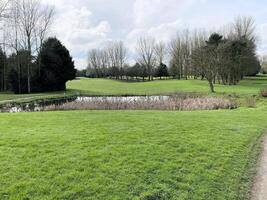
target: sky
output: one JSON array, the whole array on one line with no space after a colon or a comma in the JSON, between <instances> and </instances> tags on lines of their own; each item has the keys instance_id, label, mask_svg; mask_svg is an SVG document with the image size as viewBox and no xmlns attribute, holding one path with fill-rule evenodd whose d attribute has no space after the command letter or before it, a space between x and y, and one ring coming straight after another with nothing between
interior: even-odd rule
<instances>
[{"instance_id":1,"label":"sky","mask_svg":"<svg viewBox=\"0 0 267 200\"><path fill-rule=\"evenodd\" d=\"M200 29L215 30L234 21L237 16L252 16L255 20L257 29L258 41L258 54L261 55L267 54L267 11L266 0L225 0L221 1L215 0L45 0L44 2L55 6L55 14L53 24L51 28L51 36L57 36L69 50L74 59L76 68L82 69L87 67L87 55L89 50L95 48L102 48L107 42L111 41L122 40L129 50L129 59L133 61L134 57L135 46L138 38L142 36L150 36L154 37L159 41L169 42L175 36L177 32L187 28L190 29Z\"/></svg>"}]
</instances>

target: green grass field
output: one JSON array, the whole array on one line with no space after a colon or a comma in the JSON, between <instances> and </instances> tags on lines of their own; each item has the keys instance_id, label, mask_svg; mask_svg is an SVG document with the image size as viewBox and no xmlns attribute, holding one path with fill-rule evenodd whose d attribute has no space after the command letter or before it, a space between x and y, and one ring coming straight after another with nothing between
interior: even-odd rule
<instances>
[{"instance_id":1,"label":"green grass field","mask_svg":"<svg viewBox=\"0 0 267 200\"><path fill-rule=\"evenodd\" d=\"M83 111L36 113L0 114L0 199L208 199L212 200L237 199L244 199L249 189L251 178L248 171L250 164L254 164L258 149L254 147L266 127L267 109L241 109L230 111L165 112L149 111Z\"/></svg>"},{"instance_id":2,"label":"green grass field","mask_svg":"<svg viewBox=\"0 0 267 200\"><path fill-rule=\"evenodd\" d=\"M68 88L71 89L80 91L82 94L93 95L147 95L164 94L168 94L184 92L210 93L210 89L206 80L166 80L147 82L131 82L133 83L112 80L104 79L89 79L83 78L80 80L75 80L68 83ZM252 78L244 80L238 85L235 86L215 85L215 89L218 94L224 94L222 93L232 94L234 93L240 95L258 95L261 88L267 88L267 77L258 77L253 79Z\"/></svg>"},{"instance_id":3,"label":"green grass field","mask_svg":"<svg viewBox=\"0 0 267 200\"><path fill-rule=\"evenodd\" d=\"M164 199L208 199L212 200L237 199L248 199L254 171L260 147L260 139L266 131L267 125L267 104L265 99L261 98L258 102L257 108L251 109L243 107L235 110L179 112L141 111L75 111L34 113L0 114L0 199L101 199L141 199L145 200ZM141 83L128 83L110 80L98 79L82 79L68 82L68 92L27 95L0 94L0 103L7 100L24 101L46 98L54 98L69 95L81 94L86 95L126 95L167 94L179 92L198 92L206 94L210 94L207 82L198 80L181 81L175 80L158 81ZM247 96L258 95L261 88L267 87L267 77L258 77L254 79L246 79L237 86L216 86L217 95L236 93L244 102Z\"/></svg>"}]
</instances>

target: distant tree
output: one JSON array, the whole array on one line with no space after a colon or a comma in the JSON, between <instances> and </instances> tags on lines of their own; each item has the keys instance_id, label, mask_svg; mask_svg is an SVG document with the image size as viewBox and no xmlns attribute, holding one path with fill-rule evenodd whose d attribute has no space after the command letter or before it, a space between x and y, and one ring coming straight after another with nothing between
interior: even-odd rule
<instances>
[{"instance_id":1,"label":"distant tree","mask_svg":"<svg viewBox=\"0 0 267 200\"><path fill-rule=\"evenodd\" d=\"M127 67L125 70L125 74L127 78L128 81L129 77L132 79L135 78L137 79L137 73L135 69L137 69L133 66L131 67Z\"/></svg>"},{"instance_id":2,"label":"distant tree","mask_svg":"<svg viewBox=\"0 0 267 200\"><path fill-rule=\"evenodd\" d=\"M171 66L172 70L171 70L174 76L175 77L179 79L185 78L186 79L188 78L191 66L191 61L190 63L191 57L191 48L192 38L189 31L187 29L182 32L177 33L176 37L175 38L171 40L169 47L169 51L171 58Z\"/></svg>"},{"instance_id":3,"label":"distant tree","mask_svg":"<svg viewBox=\"0 0 267 200\"><path fill-rule=\"evenodd\" d=\"M38 55L37 62L39 62L41 67L41 74L40 78L41 87L43 91L57 91L66 89L66 82L75 78L76 72L72 58L68 50L61 43L58 39L54 38L48 38L43 44L40 51L40 54Z\"/></svg>"},{"instance_id":4,"label":"distant tree","mask_svg":"<svg viewBox=\"0 0 267 200\"><path fill-rule=\"evenodd\" d=\"M206 42L206 45L197 49L194 50L193 53L192 57L194 65L199 66L203 70L203 74L206 79L208 80L211 92L215 92L214 87L214 83L216 79L218 72L218 67L220 64L218 49L219 45L221 44L223 40L223 36L217 33L213 33Z\"/></svg>"},{"instance_id":5,"label":"distant tree","mask_svg":"<svg viewBox=\"0 0 267 200\"><path fill-rule=\"evenodd\" d=\"M14 53L9 56L8 61L9 69L10 67L9 78L10 86L12 90L13 91L18 94L25 93L29 92L28 91L27 79L27 74L28 56L28 52L25 50L18 50L17 53Z\"/></svg>"},{"instance_id":6,"label":"distant tree","mask_svg":"<svg viewBox=\"0 0 267 200\"><path fill-rule=\"evenodd\" d=\"M164 62L164 60L166 53L166 47L164 43L162 42L160 42L156 44L155 47L155 51L157 63L157 65L159 65Z\"/></svg>"},{"instance_id":7,"label":"distant tree","mask_svg":"<svg viewBox=\"0 0 267 200\"><path fill-rule=\"evenodd\" d=\"M102 52L100 50L96 49L93 49L89 51L88 58L88 63L87 74L89 77L96 78L100 78L102 77L101 64L101 58Z\"/></svg>"},{"instance_id":8,"label":"distant tree","mask_svg":"<svg viewBox=\"0 0 267 200\"><path fill-rule=\"evenodd\" d=\"M244 65L245 69L244 74L246 76L255 76L261 72L261 70L262 66L261 66L260 62L257 57L253 56L253 57L249 59L250 58L247 58Z\"/></svg>"},{"instance_id":9,"label":"distant tree","mask_svg":"<svg viewBox=\"0 0 267 200\"><path fill-rule=\"evenodd\" d=\"M147 37L143 37L138 40L137 49L138 57L137 61L145 68L146 68L146 72L148 76L149 81L152 80L153 80L154 68L156 64L156 58L155 43L155 39L153 38Z\"/></svg>"},{"instance_id":10,"label":"distant tree","mask_svg":"<svg viewBox=\"0 0 267 200\"><path fill-rule=\"evenodd\" d=\"M87 75L86 76L87 70L85 69L81 70L77 70L76 75L76 77L86 77Z\"/></svg>"},{"instance_id":11,"label":"distant tree","mask_svg":"<svg viewBox=\"0 0 267 200\"><path fill-rule=\"evenodd\" d=\"M205 55L207 56L205 60L205 63L206 67L204 67L204 75L205 77L208 81L210 86L211 92L215 92L213 82L214 84L218 71L219 62L218 55L218 50L217 50L220 43L222 43L223 37L223 36L217 33L213 33L209 38L209 40L205 42L207 44L204 48Z\"/></svg>"},{"instance_id":12,"label":"distant tree","mask_svg":"<svg viewBox=\"0 0 267 200\"><path fill-rule=\"evenodd\" d=\"M163 77L168 77L169 76L168 71L167 65L166 65L162 63L157 67L155 74L155 77L160 77L160 79Z\"/></svg>"},{"instance_id":13,"label":"distant tree","mask_svg":"<svg viewBox=\"0 0 267 200\"><path fill-rule=\"evenodd\" d=\"M120 68L115 66L111 67L109 69L109 76L113 77L117 79L119 79L120 75Z\"/></svg>"}]
</instances>

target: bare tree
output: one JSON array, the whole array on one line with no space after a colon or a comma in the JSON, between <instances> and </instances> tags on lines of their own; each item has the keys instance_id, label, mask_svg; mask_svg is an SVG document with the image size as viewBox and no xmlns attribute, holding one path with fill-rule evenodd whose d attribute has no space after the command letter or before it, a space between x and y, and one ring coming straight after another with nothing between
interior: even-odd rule
<instances>
[{"instance_id":1,"label":"bare tree","mask_svg":"<svg viewBox=\"0 0 267 200\"><path fill-rule=\"evenodd\" d=\"M176 36L170 43L169 47L169 51L171 58L171 62L173 66L172 70L174 75L180 79L182 78L186 78L187 79L190 74L191 66L191 61L192 41L192 37L189 30L185 29L184 31L180 32L178 32Z\"/></svg>"},{"instance_id":2,"label":"bare tree","mask_svg":"<svg viewBox=\"0 0 267 200\"><path fill-rule=\"evenodd\" d=\"M169 51L171 59L171 72L174 77L179 77L177 78L181 79L183 75L183 61L182 44L182 39L178 33L176 37L177 38L172 39L169 45Z\"/></svg>"},{"instance_id":3,"label":"bare tree","mask_svg":"<svg viewBox=\"0 0 267 200\"><path fill-rule=\"evenodd\" d=\"M17 6L19 9L19 25L21 33L23 36L23 44L27 50L28 52L28 56L27 77L27 83L28 93L31 93L31 70L32 57L33 53L39 49L44 39L53 15L53 9L44 8L40 0L19 0L21 1L17 1ZM38 38L40 39L35 39Z\"/></svg>"},{"instance_id":4,"label":"bare tree","mask_svg":"<svg viewBox=\"0 0 267 200\"><path fill-rule=\"evenodd\" d=\"M193 61L192 58L193 55L192 55L195 50L200 48L206 45L207 36L207 32L204 30L195 30L193 33L191 41L191 62ZM197 77L201 77L202 81L205 77L204 70L202 65L198 65L198 64L191 63L192 65L192 67L191 72L196 80Z\"/></svg>"},{"instance_id":5,"label":"bare tree","mask_svg":"<svg viewBox=\"0 0 267 200\"><path fill-rule=\"evenodd\" d=\"M111 65L114 68L118 68L120 72L120 74L119 74L122 80L123 71L123 67L126 61L127 50L122 41L116 41L114 42L110 42L108 45L107 50L109 57Z\"/></svg>"},{"instance_id":6,"label":"bare tree","mask_svg":"<svg viewBox=\"0 0 267 200\"><path fill-rule=\"evenodd\" d=\"M52 20L54 15L54 7L48 6L42 6L44 7L40 9L39 14L40 15L38 20L34 29L34 34L36 42L35 41L36 51L39 53L40 48L42 45L44 41L47 36L47 34L51 25Z\"/></svg>"},{"instance_id":7,"label":"bare tree","mask_svg":"<svg viewBox=\"0 0 267 200\"><path fill-rule=\"evenodd\" d=\"M20 33L20 29L19 25L20 15L19 0L13 0L10 2L10 6L9 17L6 21L7 28L8 34L6 44L9 47L10 51L15 53L15 55L18 55L20 49L23 49L22 44L22 37ZM18 76L18 92L21 93L21 65L20 56L16 56L16 65Z\"/></svg>"},{"instance_id":8,"label":"bare tree","mask_svg":"<svg viewBox=\"0 0 267 200\"><path fill-rule=\"evenodd\" d=\"M7 45L6 46L7 36L6 26L5 23L3 28L2 35L2 42L3 40L1 50L3 54L2 57L3 61L2 59L2 75L1 80L2 84L0 85L2 85L2 89L3 91L7 90L7 80L8 72L6 59L6 55Z\"/></svg>"},{"instance_id":9,"label":"bare tree","mask_svg":"<svg viewBox=\"0 0 267 200\"><path fill-rule=\"evenodd\" d=\"M188 79L189 73L190 68L191 68L190 64L191 52L191 37L190 32L187 28L182 34L182 63L183 71L184 69L183 76L186 78L184 79Z\"/></svg>"},{"instance_id":10,"label":"bare tree","mask_svg":"<svg viewBox=\"0 0 267 200\"><path fill-rule=\"evenodd\" d=\"M237 18L236 19L233 25L233 31L237 38L238 39L246 38L247 39L253 42L256 42L257 36L256 38L255 29L256 31L255 20L252 18L254 17L246 16L241 16Z\"/></svg>"},{"instance_id":11,"label":"bare tree","mask_svg":"<svg viewBox=\"0 0 267 200\"><path fill-rule=\"evenodd\" d=\"M214 87L213 81L216 76L217 72L216 65L217 60L216 59L216 53L213 48L209 48L208 46L203 46L203 47L196 49L192 52L192 57L194 64L195 65L200 67L203 71L204 76L207 80L209 84L211 92L213 93L215 92Z\"/></svg>"},{"instance_id":12,"label":"bare tree","mask_svg":"<svg viewBox=\"0 0 267 200\"><path fill-rule=\"evenodd\" d=\"M166 47L164 43L164 42L161 41L155 45L155 52L157 61L157 65L159 65L163 63L165 58L166 52Z\"/></svg>"},{"instance_id":13,"label":"bare tree","mask_svg":"<svg viewBox=\"0 0 267 200\"><path fill-rule=\"evenodd\" d=\"M127 50L122 41L118 41L120 42L117 42L116 47L117 50L116 50L118 53L119 64L120 70L121 79L122 79L123 73L123 68L126 63L127 55Z\"/></svg>"},{"instance_id":14,"label":"bare tree","mask_svg":"<svg viewBox=\"0 0 267 200\"><path fill-rule=\"evenodd\" d=\"M46 38L51 25L52 20L54 15L54 8L50 6L44 6L40 11L40 17L34 29L35 45L35 50L38 55L40 52L41 46L42 46L45 39ZM39 77L41 72L40 69L41 69L40 62L38 64L38 69Z\"/></svg>"},{"instance_id":15,"label":"bare tree","mask_svg":"<svg viewBox=\"0 0 267 200\"><path fill-rule=\"evenodd\" d=\"M100 60L99 62L101 66L100 67L103 76L107 76L108 72L108 68L110 67L110 63L109 56L107 50L108 49L102 49L99 53L99 60Z\"/></svg>"},{"instance_id":16,"label":"bare tree","mask_svg":"<svg viewBox=\"0 0 267 200\"><path fill-rule=\"evenodd\" d=\"M147 68L147 69L149 80L153 80L153 76L154 68L156 64L156 60L155 45L155 39L150 37L143 37L138 40L137 49L138 57L137 62L138 62Z\"/></svg>"},{"instance_id":17,"label":"bare tree","mask_svg":"<svg viewBox=\"0 0 267 200\"><path fill-rule=\"evenodd\" d=\"M261 68L262 73L267 74L267 55L264 55L260 57L260 62L261 66L262 70Z\"/></svg>"},{"instance_id":18,"label":"bare tree","mask_svg":"<svg viewBox=\"0 0 267 200\"><path fill-rule=\"evenodd\" d=\"M95 74L97 78L100 78L101 76L101 51L96 49L93 49L89 51L88 58L88 64L87 73L90 73L93 69L93 74Z\"/></svg>"}]
</instances>

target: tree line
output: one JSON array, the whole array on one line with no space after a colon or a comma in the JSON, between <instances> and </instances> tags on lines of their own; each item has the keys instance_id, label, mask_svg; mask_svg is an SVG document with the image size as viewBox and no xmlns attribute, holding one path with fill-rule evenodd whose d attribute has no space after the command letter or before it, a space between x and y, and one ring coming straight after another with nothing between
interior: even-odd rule
<instances>
[{"instance_id":1,"label":"tree line","mask_svg":"<svg viewBox=\"0 0 267 200\"><path fill-rule=\"evenodd\" d=\"M212 92L214 92L214 88L213 84L216 83L227 85L235 85L246 76L254 76L260 72L261 68L260 61L256 54L256 49L257 39L255 31L255 23L252 17L238 17L233 23L224 27L221 31L209 32L202 30L198 30L190 31L189 29L178 32L176 36L167 44L162 42L158 42L152 37L142 37L138 39L136 46L136 64L129 66L128 51L122 41L116 41L108 44L104 47L100 49L93 49L89 51L88 58L88 67L85 76L99 78L105 78L147 80L153 80L154 78L169 77L179 79L204 79L208 80Z\"/></svg>"},{"instance_id":2,"label":"tree line","mask_svg":"<svg viewBox=\"0 0 267 200\"><path fill-rule=\"evenodd\" d=\"M55 12L53 7L43 4L41 0L4 0L0 2L1 37L0 60L0 91L12 90L16 93L26 93L52 91L65 89L65 82L76 77L75 76L76 71L74 68L74 64L68 50L66 48L58 39L48 37L53 18Z\"/></svg>"}]
</instances>

